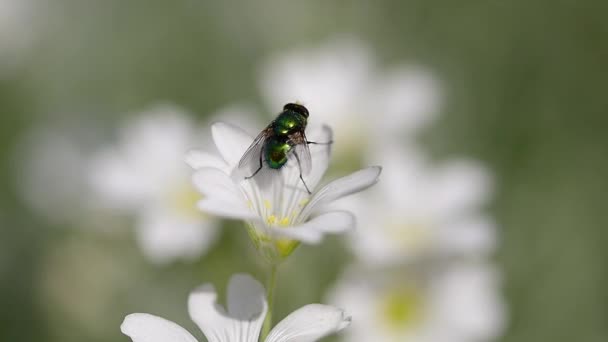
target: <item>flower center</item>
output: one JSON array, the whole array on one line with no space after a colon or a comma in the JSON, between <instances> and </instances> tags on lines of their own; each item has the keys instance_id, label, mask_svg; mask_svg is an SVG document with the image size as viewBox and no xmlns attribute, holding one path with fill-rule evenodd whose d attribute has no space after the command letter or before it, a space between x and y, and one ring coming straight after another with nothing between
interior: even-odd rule
<instances>
[{"instance_id":1,"label":"flower center","mask_svg":"<svg viewBox=\"0 0 608 342\"><path fill-rule=\"evenodd\" d=\"M418 323L422 317L423 312L423 296L419 289L409 286L391 289L380 298L378 305L381 319L383 324L392 330L402 331L410 329Z\"/></svg>"},{"instance_id":2,"label":"flower center","mask_svg":"<svg viewBox=\"0 0 608 342\"><path fill-rule=\"evenodd\" d=\"M412 220L408 221L404 221L403 219L391 219L385 226L392 241L405 250L409 251L414 254L421 253L428 249L434 240L433 237L433 231L430 225L421 221Z\"/></svg>"},{"instance_id":3,"label":"flower center","mask_svg":"<svg viewBox=\"0 0 608 342\"><path fill-rule=\"evenodd\" d=\"M167 199L168 204L175 212L184 217L193 218L201 217L201 212L197 208L196 204L201 198L201 194L197 192L193 185L187 182L183 182L171 188L168 194Z\"/></svg>"},{"instance_id":4,"label":"flower center","mask_svg":"<svg viewBox=\"0 0 608 342\"><path fill-rule=\"evenodd\" d=\"M281 257L286 257L290 255L299 245L299 241L288 239L277 239L274 241L274 245L277 251ZM269 226L281 227L284 228L288 227L293 219L290 219L290 217L282 217L280 218L272 214L267 217L266 221ZM292 218L296 216L293 214Z\"/></svg>"},{"instance_id":5,"label":"flower center","mask_svg":"<svg viewBox=\"0 0 608 342\"><path fill-rule=\"evenodd\" d=\"M269 226L271 226L288 227L290 223L290 218L288 217L283 217L279 219L278 217L273 214L272 214L267 217L266 221Z\"/></svg>"}]
</instances>

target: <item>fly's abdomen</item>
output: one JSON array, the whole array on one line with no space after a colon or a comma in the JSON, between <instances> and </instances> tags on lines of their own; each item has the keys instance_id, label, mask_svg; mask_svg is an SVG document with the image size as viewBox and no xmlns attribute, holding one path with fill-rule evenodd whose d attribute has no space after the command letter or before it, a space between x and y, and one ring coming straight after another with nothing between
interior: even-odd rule
<instances>
[{"instance_id":1,"label":"fly's abdomen","mask_svg":"<svg viewBox=\"0 0 608 342\"><path fill-rule=\"evenodd\" d=\"M268 139L265 146L264 151L265 159L269 167L275 169L279 169L287 162L289 153L292 148L287 142L287 140L274 137Z\"/></svg>"}]
</instances>

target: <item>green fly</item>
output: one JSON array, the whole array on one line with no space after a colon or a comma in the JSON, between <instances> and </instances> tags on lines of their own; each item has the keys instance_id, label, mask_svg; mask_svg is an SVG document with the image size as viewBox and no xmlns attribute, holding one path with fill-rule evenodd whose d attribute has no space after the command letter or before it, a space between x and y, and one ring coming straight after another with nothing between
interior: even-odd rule
<instances>
[{"instance_id":1,"label":"green fly","mask_svg":"<svg viewBox=\"0 0 608 342\"><path fill-rule=\"evenodd\" d=\"M313 144L327 145L333 142L315 142L306 140L305 131L309 114L307 108L302 105L294 103L288 103L284 107L282 112L257 136L239 161L238 167L242 169L257 162L257 169L249 176L245 177L245 179L253 178L263 167L264 162L272 169L279 170L286 164L291 154L294 156L299 168L300 173L299 177L310 195L311 192L303 178L303 174L305 175L309 173L312 167L311 155L308 145Z\"/></svg>"}]
</instances>

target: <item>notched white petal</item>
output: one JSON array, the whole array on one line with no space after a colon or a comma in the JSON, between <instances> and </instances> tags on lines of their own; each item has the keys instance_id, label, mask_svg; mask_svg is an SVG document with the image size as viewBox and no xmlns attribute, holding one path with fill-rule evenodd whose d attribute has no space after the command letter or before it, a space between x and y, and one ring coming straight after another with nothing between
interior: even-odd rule
<instances>
[{"instance_id":1,"label":"notched white petal","mask_svg":"<svg viewBox=\"0 0 608 342\"><path fill-rule=\"evenodd\" d=\"M303 228L302 225L298 227L291 227L287 228L271 227L270 229L275 237L282 237L297 240L309 244L318 244L322 241L323 233L319 230Z\"/></svg>"},{"instance_id":2,"label":"notched white petal","mask_svg":"<svg viewBox=\"0 0 608 342\"><path fill-rule=\"evenodd\" d=\"M227 296L227 302L228 312L231 317L241 320L250 320L262 317L264 316L267 308L264 288L261 283L248 274L236 274L231 277L228 285Z\"/></svg>"},{"instance_id":3,"label":"notched white petal","mask_svg":"<svg viewBox=\"0 0 608 342\"><path fill-rule=\"evenodd\" d=\"M196 170L207 167L215 168L223 170L227 168L228 166L224 160L213 154L203 151L195 150L191 150L186 153L185 157L185 161L192 169Z\"/></svg>"},{"instance_id":4,"label":"notched white petal","mask_svg":"<svg viewBox=\"0 0 608 342\"><path fill-rule=\"evenodd\" d=\"M209 341L229 341L232 336L227 334L232 331L233 323L229 320L223 307L217 303L217 293L212 284L205 284L190 293L188 301L188 311L191 318L198 326Z\"/></svg>"},{"instance_id":5,"label":"notched white petal","mask_svg":"<svg viewBox=\"0 0 608 342\"><path fill-rule=\"evenodd\" d=\"M214 342L234 341L249 342L256 342L258 338L267 309L267 305L264 294L264 289L258 281L246 274L237 274L232 276L229 282L227 294L227 311L217 303L217 294L213 286L207 284L194 291L190 295L188 305L191 318L200 328L209 341Z\"/></svg>"},{"instance_id":6,"label":"notched white petal","mask_svg":"<svg viewBox=\"0 0 608 342\"><path fill-rule=\"evenodd\" d=\"M234 331L234 336L240 336L239 341L246 342L257 342L261 328L267 312L267 305L265 297L265 291L262 285L256 280L248 274L237 274L232 276L229 282L227 293L227 302L228 314L233 321Z\"/></svg>"},{"instance_id":7,"label":"notched white petal","mask_svg":"<svg viewBox=\"0 0 608 342\"><path fill-rule=\"evenodd\" d=\"M244 199L238 187L226 173L219 169L215 168L202 168L193 175L193 182L196 188L206 197L217 198L221 198L225 200L244 201Z\"/></svg>"},{"instance_id":8,"label":"notched white petal","mask_svg":"<svg viewBox=\"0 0 608 342\"><path fill-rule=\"evenodd\" d=\"M313 190L318 184L325 173L329 165L332 146L331 144L327 145L325 143L332 142L333 133L330 127L326 125L321 125L323 126L312 127L307 134L307 140L322 144L310 144L309 147L312 158L312 168L310 173L305 178L308 185Z\"/></svg>"},{"instance_id":9,"label":"notched white petal","mask_svg":"<svg viewBox=\"0 0 608 342\"><path fill-rule=\"evenodd\" d=\"M122 333L130 337L133 342L197 342L197 340L187 331L176 323L154 315L143 313L135 313L126 316L120 328Z\"/></svg>"},{"instance_id":10,"label":"notched white petal","mask_svg":"<svg viewBox=\"0 0 608 342\"><path fill-rule=\"evenodd\" d=\"M382 168L379 166L372 166L353 173L347 176L334 180L325 186L315 194L314 194L309 203L300 214L300 217L307 217L316 207L321 206L342 197L364 190L373 185L378 181Z\"/></svg>"},{"instance_id":11,"label":"notched white petal","mask_svg":"<svg viewBox=\"0 0 608 342\"><path fill-rule=\"evenodd\" d=\"M213 124L211 128L214 142L223 158L231 167L235 167L246 150L254 139L246 132L242 129L236 126L221 122Z\"/></svg>"},{"instance_id":12,"label":"notched white petal","mask_svg":"<svg viewBox=\"0 0 608 342\"><path fill-rule=\"evenodd\" d=\"M283 342L288 341L309 342L316 341L323 337L336 332L346 327L350 324L351 318L341 309L332 306L317 304L309 304L293 312L275 326L270 333L265 342Z\"/></svg>"},{"instance_id":13,"label":"notched white petal","mask_svg":"<svg viewBox=\"0 0 608 342\"><path fill-rule=\"evenodd\" d=\"M225 218L234 219L238 219L254 221L260 221L261 219L258 215L251 211L248 207L243 204L236 204L232 201L225 201L214 199L202 199L197 203L197 207L203 212Z\"/></svg>"},{"instance_id":14,"label":"notched white petal","mask_svg":"<svg viewBox=\"0 0 608 342\"><path fill-rule=\"evenodd\" d=\"M245 199L240 190L230 177L221 170L213 168L204 168L197 171L193 176L193 181L196 187L204 196L202 200L198 202L197 206L202 211L224 217L240 219L260 219L247 207Z\"/></svg>"}]
</instances>

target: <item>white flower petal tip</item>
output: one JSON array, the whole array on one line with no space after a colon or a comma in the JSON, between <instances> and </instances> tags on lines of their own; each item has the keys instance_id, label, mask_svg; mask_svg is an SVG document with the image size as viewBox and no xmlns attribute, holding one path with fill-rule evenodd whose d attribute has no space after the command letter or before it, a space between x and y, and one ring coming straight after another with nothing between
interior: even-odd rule
<instances>
[{"instance_id":1,"label":"white flower petal tip","mask_svg":"<svg viewBox=\"0 0 608 342\"><path fill-rule=\"evenodd\" d=\"M207 167L211 167L221 169L223 169L227 167L226 163L222 160L216 156L210 153L202 151L196 150L190 150L185 154L184 160L192 169L196 170Z\"/></svg>"},{"instance_id":2,"label":"white flower petal tip","mask_svg":"<svg viewBox=\"0 0 608 342\"><path fill-rule=\"evenodd\" d=\"M216 215L226 219L247 220L255 222L259 222L260 218L249 210L246 206L242 205L237 205L233 202L228 202L211 199L203 199L197 203L197 208L203 212L212 215Z\"/></svg>"},{"instance_id":3,"label":"white flower petal tip","mask_svg":"<svg viewBox=\"0 0 608 342\"><path fill-rule=\"evenodd\" d=\"M197 342L196 338L183 328L175 323L154 315L143 313L135 313L126 316L120 328L122 333L130 337L133 342Z\"/></svg>"},{"instance_id":4,"label":"white flower petal tip","mask_svg":"<svg viewBox=\"0 0 608 342\"><path fill-rule=\"evenodd\" d=\"M348 326L351 322L351 317L343 310L332 306L319 304L309 304L293 312L275 326L270 333L265 342L300 341L316 341L328 335L341 330Z\"/></svg>"},{"instance_id":5,"label":"white flower petal tip","mask_svg":"<svg viewBox=\"0 0 608 342\"><path fill-rule=\"evenodd\" d=\"M226 162L232 167L236 166L246 150L253 141L253 137L239 127L223 122L215 122L211 127L212 135L215 145Z\"/></svg>"}]
</instances>

